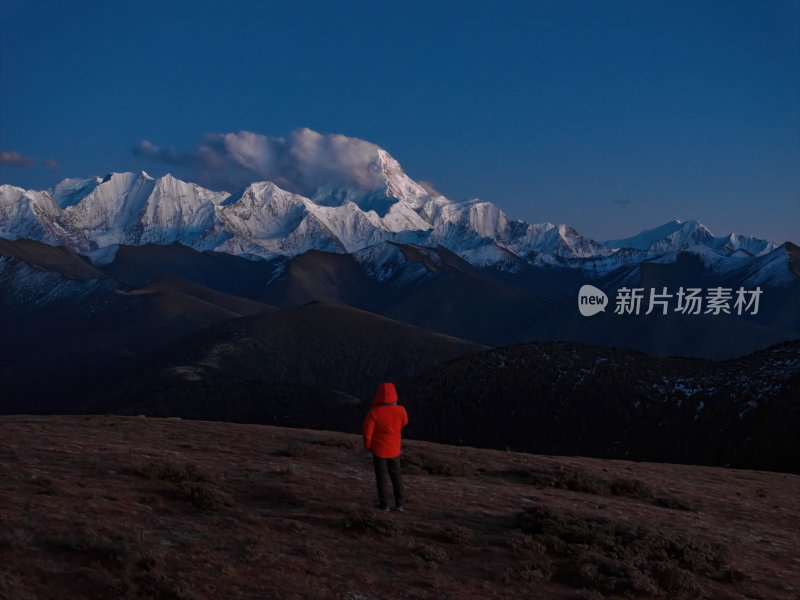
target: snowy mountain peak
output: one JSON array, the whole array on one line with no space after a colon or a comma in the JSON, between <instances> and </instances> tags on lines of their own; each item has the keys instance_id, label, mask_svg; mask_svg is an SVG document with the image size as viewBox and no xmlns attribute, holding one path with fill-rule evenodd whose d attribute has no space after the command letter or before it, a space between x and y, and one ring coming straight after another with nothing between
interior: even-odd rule
<instances>
[{"instance_id":1,"label":"snowy mountain peak","mask_svg":"<svg viewBox=\"0 0 800 600\"><path fill-rule=\"evenodd\" d=\"M656 256L680 250L687 250L701 246L710 248L720 255L729 256L735 253L740 255L744 253L756 256L763 255L770 252L776 248L778 244L750 236L741 235L732 233L727 236L716 238L706 226L696 220L683 221L675 220L656 228L644 231L634 237L605 241L604 245L611 248L626 248L639 250L647 252L651 256Z\"/></svg>"},{"instance_id":2,"label":"snowy mountain peak","mask_svg":"<svg viewBox=\"0 0 800 600\"><path fill-rule=\"evenodd\" d=\"M218 250L254 259L296 255L311 249L353 253L387 242L429 247L443 246L474 265L513 270L535 265L577 268L596 274L649 259L668 260L682 250L698 253L711 269L768 256L779 265L788 260L784 254L772 254L777 244L736 233L717 239L700 221L673 221L629 238L600 243L584 237L567 224L531 223L509 218L497 205L476 199L456 203L409 178L396 158L372 143L343 136L324 136L310 130L298 130L289 142L238 136L228 142L241 144L243 151L257 142L283 150L282 158L294 168L248 185L240 193L215 192L167 174L157 179L144 172L109 173L105 178L66 179L49 191L28 191L10 186L0 186L0 236L8 238L27 237L97 256L120 244L181 243L199 250Z\"/></svg>"},{"instance_id":3,"label":"snowy mountain peak","mask_svg":"<svg viewBox=\"0 0 800 600\"><path fill-rule=\"evenodd\" d=\"M103 180L96 176L84 179L78 178L66 179L56 185L50 193L51 196L58 206L62 209L80 202L83 198L94 190Z\"/></svg>"},{"instance_id":4,"label":"snowy mountain peak","mask_svg":"<svg viewBox=\"0 0 800 600\"><path fill-rule=\"evenodd\" d=\"M387 195L398 199L407 203L412 207L416 209L420 208L431 195L420 185L408 177L397 160L384 150L379 148L377 152L377 158L385 184L385 190Z\"/></svg>"},{"instance_id":5,"label":"snowy mountain peak","mask_svg":"<svg viewBox=\"0 0 800 600\"><path fill-rule=\"evenodd\" d=\"M704 225L697 220L693 219L682 223L678 220L677 222L681 224L680 228L686 231L699 232L703 235L707 234L713 236L710 230Z\"/></svg>"},{"instance_id":6,"label":"snowy mountain peak","mask_svg":"<svg viewBox=\"0 0 800 600\"><path fill-rule=\"evenodd\" d=\"M634 236L627 238L606 241L602 243L611 248L629 248L641 250L647 250L654 244L664 239L679 229L684 224L679 220L673 220L659 227L644 231Z\"/></svg>"}]
</instances>

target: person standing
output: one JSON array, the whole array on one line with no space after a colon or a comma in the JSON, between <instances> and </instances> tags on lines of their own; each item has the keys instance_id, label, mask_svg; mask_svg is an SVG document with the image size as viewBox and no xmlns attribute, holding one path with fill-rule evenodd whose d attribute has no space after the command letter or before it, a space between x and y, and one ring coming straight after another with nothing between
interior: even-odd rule
<instances>
[{"instance_id":1,"label":"person standing","mask_svg":"<svg viewBox=\"0 0 800 600\"><path fill-rule=\"evenodd\" d=\"M401 443L401 429L408 424L408 417L405 408L397 403L398 398L394 383L381 383L375 395L372 406L363 423L363 439L365 449L372 453L378 493L378 509L385 511L389 511L389 480L391 480L396 510L403 512L406 498L400 463Z\"/></svg>"}]
</instances>

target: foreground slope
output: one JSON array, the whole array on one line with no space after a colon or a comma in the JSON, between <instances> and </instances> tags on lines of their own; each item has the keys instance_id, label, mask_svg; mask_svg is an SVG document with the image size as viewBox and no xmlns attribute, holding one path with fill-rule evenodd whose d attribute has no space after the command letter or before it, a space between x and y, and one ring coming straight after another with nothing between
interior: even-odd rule
<instances>
[{"instance_id":1,"label":"foreground slope","mask_svg":"<svg viewBox=\"0 0 800 600\"><path fill-rule=\"evenodd\" d=\"M800 477L786 474L572 458L568 459L406 442L403 458L410 499L405 513L377 513L372 509L374 484L371 464L356 435L217 423L135 418L0 417L0 475L5 483L0 490L0 597L23 600L50 597L115 598L435 599L544 598L554 599L649 598L795 599L800 588L800 567L795 554L800 542Z\"/></svg>"}]
</instances>

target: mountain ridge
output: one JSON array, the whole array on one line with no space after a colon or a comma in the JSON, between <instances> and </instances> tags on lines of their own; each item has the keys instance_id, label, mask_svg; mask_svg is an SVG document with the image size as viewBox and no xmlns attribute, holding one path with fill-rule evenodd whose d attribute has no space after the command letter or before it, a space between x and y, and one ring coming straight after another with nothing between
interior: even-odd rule
<instances>
[{"instance_id":1,"label":"mountain ridge","mask_svg":"<svg viewBox=\"0 0 800 600\"><path fill-rule=\"evenodd\" d=\"M567 224L531 223L509 217L494 204L477 199L455 202L409 178L398 162L383 148L353 138L365 145L369 161L351 168L347 179L333 173L319 185L304 187L282 179L254 181L235 194L215 192L167 174L156 179L144 173L109 173L105 178L65 179L49 191L26 190L8 185L0 186L0 236L10 239L27 238L67 247L98 262L107 262L118 244L180 243L200 251L215 250L255 260L295 256L311 249L350 254L384 242L446 247L475 266L514 271L530 265L559 266L603 273L681 251L711 252L713 256L741 261L767 255L781 246L776 242L734 233L717 238L698 221L674 221L631 237L600 242L584 237Z\"/></svg>"},{"instance_id":2,"label":"mountain ridge","mask_svg":"<svg viewBox=\"0 0 800 600\"><path fill-rule=\"evenodd\" d=\"M112 262L98 266L64 248L25 240L0 241L0 301L8 331L40 330L47 312L105 305L107 294L117 288L127 292L146 287L157 277L175 277L227 294L286 309L318 300L347 305L440 333L491 346L530 341L561 340L635 348L650 354L731 358L795 337L800 333L800 315L796 308L800 292L800 279L796 273L797 247L787 243L764 257L719 259L736 264L727 269L709 270L706 256L684 250L672 254L667 260L657 259L587 277L587 272L559 265L529 267L512 272L476 267L444 246L431 247L385 242L351 254L311 250L290 258L281 257L270 261L248 259L214 251L201 252L177 243L166 245L120 246ZM683 314L677 310L678 294L692 287L706 296L718 288L731 294L728 314ZM588 281L612 297L608 310L588 319L578 312L575 300L578 289ZM642 309L634 315L618 312L619 292L627 287L643 293ZM668 289L669 311L648 315L648 295ZM751 296L761 294L759 305L737 313L734 299ZM79 318L95 318L89 312Z\"/></svg>"}]
</instances>

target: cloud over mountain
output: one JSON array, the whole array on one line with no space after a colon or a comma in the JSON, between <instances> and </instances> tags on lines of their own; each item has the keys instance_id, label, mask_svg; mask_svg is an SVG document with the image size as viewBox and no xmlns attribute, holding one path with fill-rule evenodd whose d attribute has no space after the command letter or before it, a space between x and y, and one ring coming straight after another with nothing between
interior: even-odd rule
<instances>
[{"instance_id":1,"label":"cloud over mountain","mask_svg":"<svg viewBox=\"0 0 800 600\"><path fill-rule=\"evenodd\" d=\"M0 151L0 165L25 168L33 166L37 163L36 159L32 157L28 157L21 155L18 151L14 150L12 151Z\"/></svg>"},{"instance_id":2,"label":"cloud over mountain","mask_svg":"<svg viewBox=\"0 0 800 600\"><path fill-rule=\"evenodd\" d=\"M380 168L375 163L379 147L367 141L338 134L321 134L307 128L300 128L293 131L288 138L267 136L244 130L233 133L210 133L205 135L201 145L186 152L170 148L162 148L147 140L143 140L132 150L135 155L177 166L186 166L196 171L196 179L206 186L233 191L255 180L270 180L286 190L310 197L322 185L350 185L366 191L379 185L381 180Z\"/></svg>"}]
</instances>

